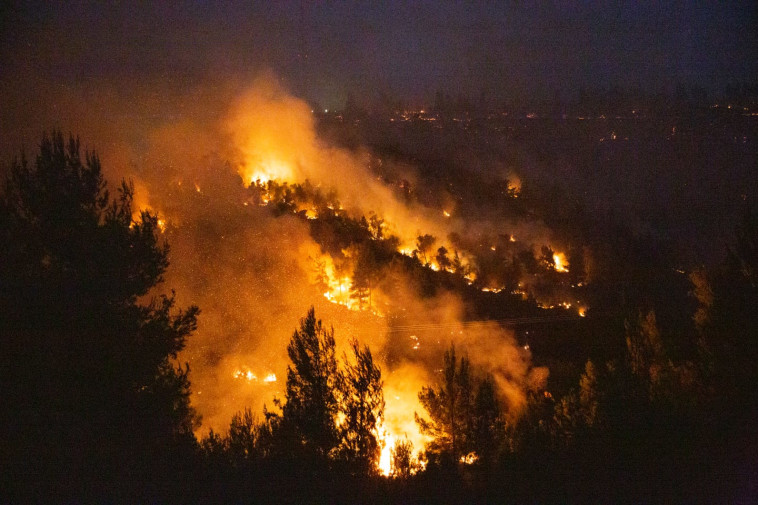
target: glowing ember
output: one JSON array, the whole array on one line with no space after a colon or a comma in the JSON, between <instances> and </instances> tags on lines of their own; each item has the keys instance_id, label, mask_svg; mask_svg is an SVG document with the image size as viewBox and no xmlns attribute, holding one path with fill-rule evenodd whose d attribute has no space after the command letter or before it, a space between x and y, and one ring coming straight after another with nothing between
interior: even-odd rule
<instances>
[{"instance_id":1,"label":"glowing ember","mask_svg":"<svg viewBox=\"0 0 758 505\"><path fill-rule=\"evenodd\" d=\"M250 382L255 381L257 381L257 377L252 371L248 370L244 371L239 369L233 373L234 378L239 379L244 379Z\"/></svg>"},{"instance_id":2,"label":"glowing ember","mask_svg":"<svg viewBox=\"0 0 758 505\"><path fill-rule=\"evenodd\" d=\"M444 217L448 218L452 216L451 215L448 211L443 211L443 213Z\"/></svg>"},{"instance_id":3,"label":"glowing ember","mask_svg":"<svg viewBox=\"0 0 758 505\"><path fill-rule=\"evenodd\" d=\"M248 382L258 382L258 376L251 370L246 368L244 369L238 369L234 371L233 376L236 379L245 380ZM277 380L276 374L272 373L268 373L261 381L268 384L278 381Z\"/></svg>"},{"instance_id":4,"label":"glowing ember","mask_svg":"<svg viewBox=\"0 0 758 505\"><path fill-rule=\"evenodd\" d=\"M460 462L469 465L474 463L478 460L478 456L474 451L460 457Z\"/></svg>"}]
</instances>

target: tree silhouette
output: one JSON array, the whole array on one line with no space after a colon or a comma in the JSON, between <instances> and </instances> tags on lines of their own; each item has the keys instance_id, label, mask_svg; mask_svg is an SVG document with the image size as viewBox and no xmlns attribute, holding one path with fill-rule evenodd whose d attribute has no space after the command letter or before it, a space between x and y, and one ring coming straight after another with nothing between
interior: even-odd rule
<instances>
[{"instance_id":1,"label":"tree silhouette","mask_svg":"<svg viewBox=\"0 0 758 505\"><path fill-rule=\"evenodd\" d=\"M455 349L453 345L444 355L443 377L436 390L433 386L425 386L419 394L419 401L430 416L428 420L416 415L421 432L433 438L426 449L433 455L452 457L455 461L468 452L472 410L475 392L470 363L467 357L461 357L459 362L456 358Z\"/></svg>"},{"instance_id":2,"label":"tree silhouette","mask_svg":"<svg viewBox=\"0 0 758 505\"><path fill-rule=\"evenodd\" d=\"M408 479L421 468L413 453L413 443L406 438L397 441L391 451L391 475L396 478L403 479Z\"/></svg>"},{"instance_id":3,"label":"tree silhouette","mask_svg":"<svg viewBox=\"0 0 758 505\"><path fill-rule=\"evenodd\" d=\"M722 399L733 403L733 408L758 410L758 401L754 392L754 387L758 378L758 275L758 216L747 210L736 230L736 238L723 265L709 276L703 272L696 272L691 277L699 307L694 317L700 337L700 349L704 375L709 384L722 395Z\"/></svg>"},{"instance_id":4,"label":"tree silhouette","mask_svg":"<svg viewBox=\"0 0 758 505\"><path fill-rule=\"evenodd\" d=\"M298 451L323 462L331 456L339 441L339 434L335 422L339 409L339 396L342 389L342 378L335 355L334 330L325 328L320 320L316 320L314 307L310 308L306 316L300 320L300 328L293 333L287 351L292 364L288 366L285 396L285 402L282 406L282 415L281 424L285 434L293 440Z\"/></svg>"},{"instance_id":5,"label":"tree silhouette","mask_svg":"<svg viewBox=\"0 0 758 505\"><path fill-rule=\"evenodd\" d=\"M414 255L419 259L424 266L428 266L432 258L433 249L436 239L433 235L425 234L417 237L416 248L414 251Z\"/></svg>"},{"instance_id":6,"label":"tree silhouette","mask_svg":"<svg viewBox=\"0 0 758 505\"><path fill-rule=\"evenodd\" d=\"M287 351L291 361L288 371L285 398L275 402L281 409L281 414L266 412L267 424L261 428L266 446L259 451L305 467L309 471L322 472L326 470L341 468L352 474L361 475L375 474L380 454L378 427L383 417L384 403L381 374L368 347L360 347L357 341L351 341L352 359L344 355L344 366L336 359L334 332L333 328L327 329L315 316L315 310L311 307L290 340Z\"/></svg>"},{"instance_id":7,"label":"tree silhouette","mask_svg":"<svg viewBox=\"0 0 758 505\"><path fill-rule=\"evenodd\" d=\"M491 466L496 460L503 448L505 441L505 422L494 378L474 369L466 356L456 359L455 348L452 344L444 356L443 377L437 387L425 386L419 394L420 402L427 412L429 420L416 415L421 432L432 438L425 448L431 461L441 461L445 460L474 462L478 461L480 465Z\"/></svg>"},{"instance_id":8,"label":"tree silhouette","mask_svg":"<svg viewBox=\"0 0 758 505\"><path fill-rule=\"evenodd\" d=\"M342 439L340 449L341 456L354 467L354 473L367 475L376 473L381 450L378 437L378 427L383 417L384 407L383 384L381 378L381 372L374 362L370 349L365 345L362 349L355 339L350 343L353 354L353 362L344 357L345 366L341 407L344 417L340 430Z\"/></svg>"},{"instance_id":9,"label":"tree silhouette","mask_svg":"<svg viewBox=\"0 0 758 505\"><path fill-rule=\"evenodd\" d=\"M168 246L159 242L156 216L144 211L136 221L132 217L133 186L123 181L115 197L109 194L98 157L92 152L81 158L78 138L64 144L62 133L43 138L34 165L23 156L12 164L0 198L0 335L3 354L0 379L6 394L1 422L2 472L17 477L9 491L18 493L17 499L29 499L28 492L40 499L52 495L65 501L82 499L84 492L96 497L146 491L142 485L169 466L166 461L180 450L191 450L197 418L189 404L188 368L175 367L173 361L196 325L197 307L175 311L173 294L146 302L141 301L161 280L168 263Z\"/></svg>"}]
</instances>

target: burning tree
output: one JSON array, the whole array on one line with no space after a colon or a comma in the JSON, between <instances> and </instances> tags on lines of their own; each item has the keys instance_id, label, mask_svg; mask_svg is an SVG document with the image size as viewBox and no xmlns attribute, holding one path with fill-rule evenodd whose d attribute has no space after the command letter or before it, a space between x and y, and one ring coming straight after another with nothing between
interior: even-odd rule
<instances>
[{"instance_id":1,"label":"burning tree","mask_svg":"<svg viewBox=\"0 0 758 505\"><path fill-rule=\"evenodd\" d=\"M24 157L12 164L0 198L0 337L4 355L0 373L6 398L0 423L3 449L3 474L14 475L17 491L40 493L68 501L78 501L85 487L96 482L105 487L95 493L140 492L140 485L155 477L164 463L192 448L197 419L189 403L188 368L177 367L172 363L196 325L197 307L175 312L173 294L143 304L142 299L160 282L168 264L168 246L157 241L158 217L145 211L135 222L132 211L133 188L124 181L114 197L107 189L98 157L92 152L81 158L79 141L71 138L66 146L60 132L44 138L34 165Z\"/></svg>"}]
</instances>

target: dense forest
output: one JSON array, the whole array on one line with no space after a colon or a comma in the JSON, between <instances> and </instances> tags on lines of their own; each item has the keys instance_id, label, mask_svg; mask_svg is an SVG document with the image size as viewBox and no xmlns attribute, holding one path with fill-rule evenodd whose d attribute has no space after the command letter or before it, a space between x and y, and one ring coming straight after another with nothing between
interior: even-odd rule
<instances>
[{"instance_id":1,"label":"dense forest","mask_svg":"<svg viewBox=\"0 0 758 505\"><path fill-rule=\"evenodd\" d=\"M223 430L198 431L202 421L192 404L192 370L178 359L203 317L202 306L177 307L175 292L162 288L172 249L160 215L135 206L133 183L107 184L97 154L81 152L79 140L56 133L44 137L33 161L22 155L9 166L0 194L0 382L4 390L0 430L0 503L650 503L748 503L758 494L758 394L758 215L746 206L723 258L711 266L682 270L668 242L650 234L636 232L614 217L596 215L565 201L557 189L525 183L518 188L505 178L482 186L500 206L489 210L521 219L540 219L562 230L565 254L544 244L523 244L506 234L473 241L466 236L419 234L414 247L404 252L379 213L357 217L342 210L339 194L311 184L256 180L245 188L245 204L303 224L333 265L316 265L316 282L331 290L327 267L349 272L350 283L337 301L354 309L379 312L403 328L402 303L407 289L422 300L447 291L462 295L466 320L518 323L514 337L531 352L534 364L551 369L548 381L526 389L525 403L517 409L504 399L503 382L474 360L465 344L445 342L433 379L419 390L415 421L426 442L422 448L400 438L384 456L387 441L379 430L385 415L384 369L358 334L340 354L338 324L320 319L313 306L292 323L286 377L281 396L261 411L242 404ZM420 186L381 170L380 158L369 159L380 179L406 201L425 201ZM399 361L390 348L382 362ZM476 214L480 209L461 207L458 212ZM575 307L560 306L569 296Z\"/></svg>"}]
</instances>

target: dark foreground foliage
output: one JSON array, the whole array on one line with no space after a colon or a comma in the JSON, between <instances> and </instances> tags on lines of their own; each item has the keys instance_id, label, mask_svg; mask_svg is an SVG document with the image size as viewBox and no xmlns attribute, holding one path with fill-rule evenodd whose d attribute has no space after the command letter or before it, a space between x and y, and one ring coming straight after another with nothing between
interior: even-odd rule
<instances>
[{"instance_id":1,"label":"dark foreground foliage","mask_svg":"<svg viewBox=\"0 0 758 505\"><path fill-rule=\"evenodd\" d=\"M132 217L132 187L125 181L113 195L108 191L97 155L88 152L82 159L78 140L71 138L66 144L59 132L43 139L39 154L33 164L24 158L14 163L0 195L0 383L4 392L0 420L1 472L4 482L1 501L81 501L161 499L164 493L175 493L173 476L184 471L194 446L193 432L197 419L189 403L188 369L171 363L196 325L197 307L175 311L172 295L144 300L145 295L160 282L168 263L168 248L157 239L157 217L145 212L135 221Z\"/></svg>"}]
</instances>

